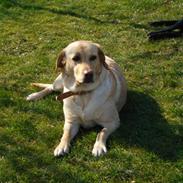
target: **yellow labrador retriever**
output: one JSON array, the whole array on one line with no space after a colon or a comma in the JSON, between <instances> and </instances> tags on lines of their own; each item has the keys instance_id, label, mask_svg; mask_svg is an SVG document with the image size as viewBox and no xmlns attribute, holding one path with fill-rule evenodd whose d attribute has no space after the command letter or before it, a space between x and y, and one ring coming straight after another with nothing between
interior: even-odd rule
<instances>
[{"instance_id":1,"label":"yellow labrador retriever","mask_svg":"<svg viewBox=\"0 0 183 183\"><path fill-rule=\"evenodd\" d=\"M70 141L72 140L77 133L80 125L84 127L91 127L97 124L103 127L103 128L97 136L92 152L93 156L100 156L107 152L106 145L106 141L109 135L119 126L120 122L118 111L120 111L126 101L127 89L125 80L120 70L120 68L115 61L105 55L98 44L87 41L77 41L70 44L62 50L57 60L56 67L62 72L56 79L53 84L46 84L34 83L33 85L45 88L41 91L27 96L27 100L37 100L54 91L63 90L63 93L58 98L64 102L63 108L65 117L64 131L60 142L54 151L54 156L59 156L69 152Z\"/></svg>"}]
</instances>

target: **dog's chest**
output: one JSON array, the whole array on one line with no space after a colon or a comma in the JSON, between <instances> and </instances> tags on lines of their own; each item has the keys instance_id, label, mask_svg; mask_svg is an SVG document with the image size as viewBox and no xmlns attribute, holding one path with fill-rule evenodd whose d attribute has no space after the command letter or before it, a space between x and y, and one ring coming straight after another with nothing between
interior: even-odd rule
<instances>
[{"instance_id":1,"label":"dog's chest","mask_svg":"<svg viewBox=\"0 0 183 183\"><path fill-rule=\"evenodd\" d=\"M91 100L91 96L88 94L84 94L77 96L73 97L73 101L75 104L75 105L79 106L83 111L85 109Z\"/></svg>"},{"instance_id":2,"label":"dog's chest","mask_svg":"<svg viewBox=\"0 0 183 183\"><path fill-rule=\"evenodd\" d=\"M91 122L96 120L97 116L96 110L97 110L95 106L93 105L95 101L93 99L90 94L83 94L85 95L78 96L73 99L74 104L75 106L75 110L77 107L77 114L80 118L81 119L83 124L87 125L91 123Z\"/></svg>"}]
</instances>

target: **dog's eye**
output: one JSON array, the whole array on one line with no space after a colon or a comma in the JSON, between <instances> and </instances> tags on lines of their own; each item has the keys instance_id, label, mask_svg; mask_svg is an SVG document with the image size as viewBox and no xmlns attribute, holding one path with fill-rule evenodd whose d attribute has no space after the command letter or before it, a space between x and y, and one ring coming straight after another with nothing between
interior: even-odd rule
<instances>
[{"instance_id":1,"label":"dog's eye","mask_svg":"<svg viewBox=\"0 0 183 183\"><path fill-rule=\"evenodd\" d=\"M76 62L79 62L81 59L79 55L75 55L72 59Z\"/></svg>"},{"instance_id":2,"label":"dog's eye","mask_svg":"<svg viewBox=\"0 0 183 183\"><path fill-rule=\"evenodd\" d=\"M93 56L90 56L89 60L90 58L90 61L93 61L97 58L96 55L91 55Z\"/></svg>"}]
</instances>

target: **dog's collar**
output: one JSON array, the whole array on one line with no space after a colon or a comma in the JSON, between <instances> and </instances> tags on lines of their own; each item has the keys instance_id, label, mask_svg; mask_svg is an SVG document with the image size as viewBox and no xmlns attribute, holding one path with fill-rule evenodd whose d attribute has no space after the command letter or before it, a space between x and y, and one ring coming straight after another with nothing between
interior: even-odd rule
<instances>
[{"instance_id":1,"label":"dog's collar","mask_svg":"<svg viewBox=\"0 0 183 183\"><path fill-rule=\"evenodd\" d=\"M90 91L82 91L76 92L68 91L64 93L62 93L56 97L56 100L62 101L67 98L75 95L81 95L86 94L92 92Z\"/></svg>"}]
</instances>

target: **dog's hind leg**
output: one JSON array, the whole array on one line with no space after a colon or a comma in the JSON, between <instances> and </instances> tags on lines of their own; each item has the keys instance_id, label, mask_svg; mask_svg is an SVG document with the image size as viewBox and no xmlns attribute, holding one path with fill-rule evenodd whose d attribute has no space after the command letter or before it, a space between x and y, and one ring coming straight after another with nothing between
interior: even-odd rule
<instances>
[{"instance_id":1,"label":"dog's hind leg","mask_svg":"<svg viewBox=\"0 0 183 183\"><path fill-rule=\"evenodd\" d=\"M50 86L45 88L42 90L38 92L33 93L27 96L26 99L27 101L31 101L40 99L49 94L53 92L53 85L50 84Z\"/></svg>"},{"instance_id":2,"label":"dog's hind leg","mask_svg":"<svg viewBox=\"0 0 183 183\"><path fill-rule=\"evenodd\" d=\"M49 94L53 92L54 91L59 91L63 89L63 84L62 77L61 73L55 80L53 83L54 84L50 84L36 83L32 83L32 86L35 86L40 88L44 88L44 89L38 92L33 93L27 96L26 99L28 101L32 101L40 99Z\"/></svg>"},{"instance_id":3,"label":"dog's hind leg","mask_svg":"<svg viewBox=\"0 0 183 183\"><path fill-rule=\"evenodd\" d=\"M52 86L52 84L48 84L40 83L31 83L31 87L32 86L40 88L43 88L44 89L49 87L50 89Z\"/></svg>"}]
</instances>

